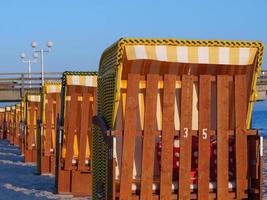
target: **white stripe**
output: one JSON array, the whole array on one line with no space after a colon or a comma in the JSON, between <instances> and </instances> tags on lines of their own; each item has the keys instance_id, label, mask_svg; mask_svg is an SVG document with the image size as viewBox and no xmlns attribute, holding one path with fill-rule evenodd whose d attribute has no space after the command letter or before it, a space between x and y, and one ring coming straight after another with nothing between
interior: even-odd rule
<instances>
[{"instance_id":1,"label":"white stripe","mask_svg":"<svg viewBox=\"0 0 267 200\"><path fill-rule=\"evenodd\" d=\"M80 80L79 76L72 76L71 79L73 81L71 81L73 85L80 85Z\"/></svg>"},{"instance_id":2,"label":"white stripe","mask_svg":"<svg viewBox=\"0 0 267 200\"><path fill-rule=\"evenodd\" d=\"M177 56L178 62L184 63L188 63L188 47L186 46L178 46L177 49Z\"/></svg>"},{"instance_id":3,"label":"white stripe","mask_svg":"<svg viewBox=\"0 0 267 200\"><path fill-rule=\"evenodd\" d=\"M219 47L219 64L229 64L229 53L230 51L228 47Z\"/></svg>"},{"instance_id":4,"label":"white stripe","mask_svg":"<svg viewBox=\"0 0 267 200\"><path fill-rule=\"evenodd\" d=\"M56 92L56 86L54 85L49 86L51 87L50 90L50 92Z\"/></svg>"},{"instance_id":5,"label":"white stripe","mask_svg":"<svg viewBox=\"0 0 267 200\"><path fill-rule=\"evenodd\" d=\"M198 61L199 63L203 63L208 64L209 62L209 47L198 47Z\"/></svg>"},{"instance_id":6,"label":"white stripe","mask_svg":"<svg viewBox=\"0 0 267 200\"><path fill-rule=\"evenodd\" d=\"M260 156L263 156L263 137L261 135L260 140Z\"/></svg>"},{"instance_id":7,"label":"white stripe","mask_svg":"<svg viewBox=\"0 0 267 200\"><path fill-rule=\"evenodd\" d=\"M155 48L157 60L164 61L168 61L167 54L167 50L166 46L160 45L161 46L156 46L156 48Z\"/></svg>"},{"instance_id":8,"label":"white stripe","mask_svg":"<svg viewBox=\"0 0 267 200\"><path fill-rule=\"evenodd\" d=\"M85 82L86 86L93 86L93 77L91 76L86 76L85 78Z\"/></svg>"},{"instance_id":9,"label":"white stripe","mask_svg":"<svg viewBox=\"0 0 267 200\"><path fill-rule=\"evenodd\" d=\"M136 59L147 59L148 58L146 52L145 46L143 45L134 45L134 46L135 51Z\"/></svg>"},{"instance_id":10,"label":"white stripe","mask_svg":"<svg viewBox=\"0 0 267 200\"><path fill-rule=\"evenodd\" d=\"M239 64L242 65L247 65L249 62L250 49L248 48L239 48Z\"/></svg>"}]
</instances>

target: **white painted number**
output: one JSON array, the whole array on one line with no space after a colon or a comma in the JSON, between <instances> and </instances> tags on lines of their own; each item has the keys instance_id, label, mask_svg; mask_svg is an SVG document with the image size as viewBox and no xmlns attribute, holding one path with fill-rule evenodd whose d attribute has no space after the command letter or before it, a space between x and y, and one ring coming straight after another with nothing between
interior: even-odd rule
<instances>
[{"instance_id":1,"label":"white painted number","mask_svg":"<svg viewBox=\"0 0 267 200\"><path fill-rule=\"evenodd\" d=\"M188 136L188 128L184 128L184 138L187 138Z\"/></svg>"},{"instance_id":2,"label":"white painted number","mask_svg":"<svg viewBox=\"0 0 267 200\"><path fill-rule=\"evenodd\" d=\"M207 138L207 128L204 128L202 131L202 136L205 141Z\"/></svg>"}]
</instances>

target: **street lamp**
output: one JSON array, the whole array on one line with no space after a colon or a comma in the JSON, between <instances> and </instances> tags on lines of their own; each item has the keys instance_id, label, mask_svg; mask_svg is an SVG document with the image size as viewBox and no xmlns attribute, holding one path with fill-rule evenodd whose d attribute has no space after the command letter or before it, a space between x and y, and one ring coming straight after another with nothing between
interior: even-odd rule
<instances>
[{"instance_id":1,"label":"street lamp","mask_svg":"<svg viewBox=\"0 0 267 200\"><path fill-rule=\"evenodd\" d=\"M37 42L33 41L32 41L31 45L33 49L33 52L36 53L40 53L40 58L41 68L41 72L42 86L44 86L44 53L49 53L51 50L53 46L53 42L52 41L48 41L47 44L48 49L47 50L43 48L39 49L41 50L36 50L37 44Z\"/></svg>"},{"instance_id":2,"label":"street lamp","mask_svg":"<svg viewBox=\"0 0 267 200\"><path fill-rule=\"evenodd\" d=\"M31 67L32 63L36 63L36 58L37 60L38 55L37 53L33 53L33 59L26 59L26 55L25 53L21 53L20 56L22 62L24 63L28 63L28 71L29 85L30 89L31 87Z\"/></svg>"}]
</instances>

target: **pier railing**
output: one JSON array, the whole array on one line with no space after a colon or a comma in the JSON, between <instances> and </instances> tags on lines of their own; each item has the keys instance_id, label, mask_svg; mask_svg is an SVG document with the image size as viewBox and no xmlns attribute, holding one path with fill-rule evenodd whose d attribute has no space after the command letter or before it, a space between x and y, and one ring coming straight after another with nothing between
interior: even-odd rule
<instances>
[{"instance_id":1,"label":"pier railing","mask_svg":"<svg viewBox=\"0 0 267 200\"><path fill-rule=\"evenodd\" d=\"M38 91L41 89L42 85L41 73L40 73L35 72L30 74L26 73L0 73L0 102L15 101L20 101L25 94L27 92ZM44 77L45 75L45 81L51 80L52 81L59 81L61 80L62 72L45 72Z\"/></svg>"}]
</instances>

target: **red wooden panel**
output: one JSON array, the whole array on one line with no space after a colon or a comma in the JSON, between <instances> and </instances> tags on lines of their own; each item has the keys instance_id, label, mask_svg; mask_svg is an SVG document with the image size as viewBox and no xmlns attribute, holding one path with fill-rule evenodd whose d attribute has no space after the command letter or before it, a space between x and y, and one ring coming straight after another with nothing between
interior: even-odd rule
<instances>
[{"instance_id":1,"label":"red wooden panel","mask_svg":"<svg viewBox=\"0 0 267 200\"><path fill-rule=\"evenodd\" d=\"M76 121L78 102L78 95L75 90L75 86L69 86L70 90L70 98L71 96L70 104L70 108L67 114L65 115L70 115L68 119L68 127L66 131L66 149L65 168L67 170L71 170L72 168L73 151L74 138L76 127Z\"/></svg>"},{"instance_id":2,"label":"red wooden panel","mask_svg":"<svg viewBox=\"0 0 267 200\"><path fill-rule=\"evenodd\" d=\"M34 145L34 120L35 108L34 103L29 103L30 105L29 104L30 108L30 112L29 127L28 142L28 149L31 150L32 148L33 143Z\"/></svg>"},{"instance_id":3,"label":"red wooden panel","mask_svg":"<svg viewBox=\"0 0 267 200\"><path fill-rule=\"evenodd\" d=\"M142 163L141 186L141 192L140 199L143 200L148 199L152 199L152 194L153 174L154 170L155 140L156 120L157 100L158 88L158 84L159 76L155 74L150 74L148 75L147 76L147 83L145 101L144 135L143 142Z\"/></svg>"},{"instance_id":4,"label":"red wooden panel","mask_svg":"<svg viewBox=\"0 0 267 200\"><path fill-rule=\"evenodd\" d=\"M198 143L199 147L198 156L198 199L200 200L204 200L209 199L209 189L210 155L210 136L209 132L211 128L211 76L207 75L202 75L204 76L200 76L199 83L199 134Z\"/></svg>"},{"instance_id":5,"label":"red wooden panel","mask_svg":"<svg viewBox=\"0 0 267 200\"><path fill-rule=\"evenodd\" d=\"M45 146L44 155L46 156L50 156L51 143L52 137L52 122L53 106L53 99L51 94L47 94L47 102L48 100L46 107L45 112L46 110L46 131L45 140L44 142Z\"/></svg>"},{"instance_id":6,"label":"red wooden panel","mask_svg":"<svg viewBox=\"0 0 267 200\"><path fill-rule=\"evenodd\" d=\"M80 127L80 131L79 136L80 134L79 141L79 146L78 153L79 151L78 158L78 170L85 170L85 166L86 148L87 134L88 130L88 126L89 120L88 122L89 110L89 96L88 89L87 87L83 87L82 90L82 94L83 100L81 106L81 116Z\"/></svg>"},{"instance_id":7,"label":"red wooden panel","mask_svg":"<svg viewBox=\"0 0 267 200\"><path fill-rule=\"evenodd\" d=\"M235 113L236 117L235 121L236 135L236 191L237 199L240 199L244 197L245 191L248 187L248 182L247 178L248 172L247 147L248 149L247 141L247 137L245 132L246 128L247 105L247 83L246 76L244 75L238 75L236 76L235 77Z\"/></svg>"},{"instance_id":8,"label":"red wooden panel","mask_svg":"<svg viewBox=\"0 0 267 200\"><path fill-rule=\"evenodd\" d=\"M220 75L218 76L217 77L217 196L218 200L223 200L228 198L228 164L229 158L228 154L229 150L228 145L228 139L229 119L229 101L230 97L229 93L230 93L229 89L230 85L229 76L224 75Z\"/></svg>"},{"instance_id":9,"label":"red wooden panel","mask_svg":"<svg viewBox=\"0 0 267 200\"><path fill-rule=\"evenodd\" d=\"M90 153L90 157L92 157L92 151L93 153L92 146L93 146L92 143L92 125L91 121L92 117L96 115L96 102L97 104L96 98L97 100L96 91L97 91L95 87L93 90L93 93L90 93L90 98L93 97L93 102L90 102L88 120L89 120L88 127L87 138L89 146Z\"/></svg>"},{"instance_id":10,"label":"red wooden panel","mask_svg":"<svg viewBox=\"0 0 267 200\"><path fill-rule=\"evenodd\" d=\"M56 130L57 123L57 119L58 115L60 118L61 106L61 96L60 94L56 94L56 102L54 116L54 123L53 121L54 125L54 129ZM54 151L54 155L56 155L56 144L52 144ZM56 141L56 134L54 134L53 137L54 137L54 141Z\"/></svg>"},{"instance_id":11,"label":"red wooden panel","mask_svg":"<svg viewBox=\"0 0 267 200\"><path fill-rule=\"evenodd\" d=\"M131 198L132 188L133 164L135 148L136 125L137 121L138 98L138 94L139 86L140 75L136 74L129 74L128 76L127 95L126 99L125 116L125 123L124 127L125 127L123 139L122 163L121 169L120 188L120 200L130 200Z\"/></svg>"},{"instance_id":12,"label":"red wooden panel","mask_svg":"<svg viewBox=\"0 0 267 200\"><path fill-rule=\"evenodd\" d=\"M179 173L179 189L178 194L179 200L186 200L190 199L190 195L191 173L191 164L192 142L192 137L191 133L192 127L192 105L193 83L193 77L188 75L183 75L182 77L181 100L181 121L180 144L180 150Z\"/></svg>"},{"instance_id":13,"label":"red wooden panel","mask_svg":"<svg viewBox=\"0 0 267 200\"><path fill-rule=\"evenodd\" d=\"M161 163L160 186L160 199L163 200L168 200L172 198L172 181L173 155L173 151L174 129L175 131L174 122L174 113L176 85L176 76L174 75L165 75L164 78L164 83L163 106L163 117L162 136L162 140Z\"/></svg>"}]
</instances>

